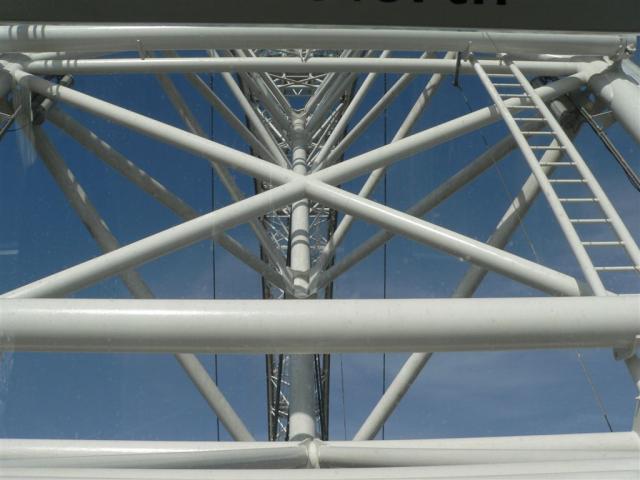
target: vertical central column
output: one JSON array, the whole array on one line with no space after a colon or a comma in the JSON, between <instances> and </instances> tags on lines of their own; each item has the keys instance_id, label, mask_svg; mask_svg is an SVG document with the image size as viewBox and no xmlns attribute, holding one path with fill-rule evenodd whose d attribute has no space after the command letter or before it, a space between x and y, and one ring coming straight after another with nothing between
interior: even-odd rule
<instances>
[{"instance_id":1,"label":"vertical central column","mask_svg":"<svg viewBox=\"0 0 640 480\"><path fill-rule=\"evenodd\" d=\"M291 441L299 441L316 436L316 420L314 386L314 378L315 372L313 355L290 355L290 380L289 437ZM307 298L309 294L310 249L309 240L309 200L305 198L293 203L292 208L290 230L291 241L290 250L290 262L294 277L294 298L300 299ZM305 127L305 117L298 116L293 119L292 128L292 159L294 172L303 175L307 175L307 157L308 137Z\"/></svg>"}]
</instances>

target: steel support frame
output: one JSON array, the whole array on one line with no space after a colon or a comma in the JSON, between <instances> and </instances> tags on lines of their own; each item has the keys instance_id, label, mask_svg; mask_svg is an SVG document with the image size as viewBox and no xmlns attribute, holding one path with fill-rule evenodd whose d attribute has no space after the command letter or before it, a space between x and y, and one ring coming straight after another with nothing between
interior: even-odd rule
<instances>
[{"instance_id":1,"label":"steel support frame","mask_svg":"<svg viewBox=\"0 0 640 480\"><path fill-rule=\"evenodd\" d=\"M487 108L433 128L305 177L208 140L62 86L57 86L14 68L12 73L18 81L38 92L98 114L145 134L252 175L284 185L135 243L104 256L4 295L9 296L23 295L42 284L55 284L54 277L64 284L76 276L64 290L45 291L44 295L64 294L83 284L90 278L95 281L118 272L118 268L128 268L142 259L147 260L202 239L216 233L211 227L229 228L277 207L307 195L324 204L374 222L382 222L384 226L493 269L543 290L566 295L579 295L584 289L571 278L522 259L516 260L514 256L406 215L331 186L327 183L341 183L372 169L393 163L421 150L451 139L497 120L498 115L494 110ZM568 77L552 85L538 89L542 97L559 95L579 86L586 78ZM224 226L220 227L217 221L220 215L226 220ZM247 216L233 216L239 211L245 211ZM247 211L242 207L248 204L256 207ZM165 237L174 240L165 244ZM514 106L518 105L518 100L514 98Z\"/></svg>"},{"instance_id":2,"label":"steel support frame","mask_svg":"<svg viewBox=\"0 0 640 480\"><path fill-rule=\"evenodd\" d=\"M95 450L74 451L74 444L36 443L2 440L12 448L0 452L1 478L205 478L192 468L272 468L329 467L341 478L496 478L500 475L527 478L597 478L606 471L607 478L633 478L640 443L636 433L589 436L446 441L321 443L316 439L312 354L320 352L419 351L467 351L534 348L606 347L633 353L640 338L640 296L463 300L323 301L309 299L348 268L397 233L470 261L474 266L453 297L470 296L488 268L553 295L577 297L591 293L587 287L570 277L501 250L539 190L531 179L523 186L526 201L511 206L487 245L418 219L514 148L514 140L506 138L417 204L406 214L366 199L387 167L411 155L498 121L498 110L491 106L408 137L413 125L446 73L473 73L473 62L455 62L452 52L443 59L340 56L323 58L257 57L249 48L285 48L286 42L325 48L383 48L410 50L463 50L473 41L474 50L495 53L501 47L513 54L588 54L595 58L515 60L523 73L570 76L536 91L547 102L587 84L611 106L622 124L634 135L633 110L619 101L638 91L614 83L629 80L608 72L612 63L597 57L622 55L635 41L625 35L593 36L423 31L328 29L286 29L218 27L137 27L135 47L128 26L112 29L99 26L47 26L46 36L28 28L19 36L0 26L0 51L77 50L71 61L35 55L29 60L6 57L1 66L19 84L46 97L66 102L208 159L229 189L237 203L196 219L188 205L61 111L50 110L51 120L137 185L173 210L186 223L121 248L90 204L82 208L59 175L66 167L40 129L35 129L39 151L100 246L107 254L0 296L2 323L1 350L29 351L186 352L176 356L236 440L249 442L230 445L94 444ZM212 237L294 299L284 302L211 301L193 302L157 300L131 268L191 243ZM193 353L211 351L234 353L291 352L291 442L285 446L256 443ZM394 138L393 143L327 168L346 150L337 140L378 73L403 73L395 87L368 112L354 139L416 74L435 74ZM156 73L192 134L34 76L38 74L94 74L103 73ZM182 72L262 158L233 150L207 139L184 101L166 75ZM268 72L333 73L329 102L318 95L310 118L288 109L279 86ZM215 40L216 49L233 49L235 57L126 59L82 59L82 51L110 51L195 48ZM312 201L348 214L312 269L309 214ZM62 296L114 274L120 274L133 293L145 301L37 299ZM361 429L355 440L371 439L428 360L430 354L414 354L396 380L400 386L381 400L383 415ZM286 266L257 219L271 210L290 205L291 209L291 265ZM364 219L385 229L333 268L329 266L336 249L354 218ZM246 127L196 74L220 71L250 121ZM224 233L226 229L249 222L268 254L268 266ZM272 188L245 200L225 169L232 168L269 183ZM330 110L358 71L370 74L351 105ZM300 478L292 471L219 471L219 478ZM241 72L272 118L265 118L248 101L229 72ZM373 171L359 196L334 186ZM485 72L504 73L509 70L500 60L479 60ZM386 311L403 318L404 330L389 332ZM638 357L628 354L627 367L640 389ZM272 133L280 129L290 143L290 159ZM312 149L310 139L321 126L325 140ZM505 102L514 108L527 106L517 98ZM320 471L310 476L325 478Z\"/></svg>"}]
</instances>

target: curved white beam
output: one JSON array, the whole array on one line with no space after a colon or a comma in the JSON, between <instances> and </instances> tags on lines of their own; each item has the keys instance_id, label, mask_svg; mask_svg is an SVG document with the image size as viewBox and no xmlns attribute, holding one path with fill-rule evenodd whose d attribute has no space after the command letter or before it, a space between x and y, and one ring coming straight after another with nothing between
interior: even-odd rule
<instances>
[{"instance_id":1,"label":"curved white beam","mask_svg":"<svg viewBox=\"0 0 640 480\"><path fill-rule=\"evenodd\" d=\"M218 49L275 49L298 48L325 49L359 49L435 51L465 51L471 43L475 52L495 53L501 50L512 54L537 53L612 56L636 44L634 35L601 35L534 33L515 33L495 31L466 31L396 28L373 28L275 27L155 25L66 25L44 24L18 24L0 26L0 51L8 52L91 51L138 51L142 48L146 50L202 50L214 47Z\"/></svg>"},{"instance_id":2,"label":"curved white beam","mask_svg":"<svg viewBox=\"0 0 640 480\"><path fill-rule=\"evenodd\" d=\"M264 72L285 71L289 73L325 73L330 72L423 74L428 73L453 74L458 70L456 60L449 59L389 58L362 58L356 57L344 58L321 57L306 59L291 57L205 57L199 58L96 59L67 59L35 60L22 63L24 71L35 74L136 74L244 72ZM528 74L555 76L573 75L584 69L587 64L583 62L561 61L530 61L525 60L515 62L521 70ZM508 73L508 67L496 60L484 60L480 62L488 73ZM460 63L459 73L472 75L473 69L469 62L465 60Z\"/></svg>"}]
</instances>

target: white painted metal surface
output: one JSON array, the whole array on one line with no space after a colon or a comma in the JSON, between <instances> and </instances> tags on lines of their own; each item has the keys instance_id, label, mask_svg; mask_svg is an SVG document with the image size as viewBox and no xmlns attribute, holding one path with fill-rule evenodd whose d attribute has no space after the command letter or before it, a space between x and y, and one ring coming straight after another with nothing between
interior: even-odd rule
<instances>
[{"instance_id":1,"label":"white painted metal surface","mask_svg":"<svg viewBox=\"0 0 640 480\"><path fill-rule=\"evenodd\" d=\"M547 348L600 347L626 348L633 344L640 333L640 296L612 296L608 297L558 298L398 300L299 300L279 301L79 300L0 300L3 323L2 348L22 351L142 351L153 352L190 351L277 353L285 350L296 353L390 351L457 351ZM394 315L404 326L400 329L389 328L389 315Z\"/></svg>"},{"instance_id":2,"label":"white painted metal surface","mask_svg":"<svg viewBox=\"0 0 640 480\"><path fill-rule=\"evenodd\" d=\"M8 109L24 91L32 104L42 95L41 109L18 117L47 169L104 254L0 295L0 349L4 352L101 352L172 353L237 443L0 440L0 478L344 479L545 478L638 479L640 413L635 415L634 432L584 435L372 442L435 352L592 348L613 348L640 390L640 365L635 353L640 337L640 296L611 292L602 276L640 270L640 254L635 240L573 142L581 122L559 118L555 105L589 87L638 142L640 84L629 61L637 39L625 33L608 35L352 27L173 25L0 25L0 98ZM373 300L332 300L333 281L395 236L401 235L472 264L449 299ZM130 182L173 212L183 223L122 247L42 126L31 124L37 114L88 149ZM214 240L261 276L265 300L157 300L135 268L202 240ZM61 109L66 104L207 160L229 195L231 204L201 216L169 189ZM352 443L328 440L328 377L330 352L414 352L361 426ZM371 198L390 166L504 119L511 133L403 212ZM532 172L487 243L422 218L519 146ZM267 353L269 438L289 442L258 443L194 353ZM124 74L155 75L186 130L83 93L50 75ZM541 191L551 206L584 275L583 279L506 251L506 246ZM478 75L491 97L490 105L413 133L421 117L448 75ZM389 143L349 158L344 155L411 84L432 73ZM171 74L181 74L247 144L249 153L211 140ZM552 297L470 299L489 271L546 293ZM586 184L603 217L573 219L565 213L565 203L582 203L585 198L561 197L553 190L557 182ZM117 274L136 300L59 299ZM631 259L629 265L601 267L592 263L587 247L622 247ZM339 249L356 219L382 229L344 255ZM585 241L576 231L581 223L602 223L617 234L615 241ZM369 106L366 101L381 74L401 74L397 81ZM229 230L246 223L261 251L255 253L232 237ZM237 109L196 74L220 74ZM256 195L247 197L234 179L234 170L255 179ZM554 170L571 164L579 177L556 179ZM368 174L357 195L340 186ZM538 87L531 78L541 76L560 77ZM543 134L554 138L542 147L533 142ZM582 98L593 111L602 107Z\"/></svg>"}]
</instances>

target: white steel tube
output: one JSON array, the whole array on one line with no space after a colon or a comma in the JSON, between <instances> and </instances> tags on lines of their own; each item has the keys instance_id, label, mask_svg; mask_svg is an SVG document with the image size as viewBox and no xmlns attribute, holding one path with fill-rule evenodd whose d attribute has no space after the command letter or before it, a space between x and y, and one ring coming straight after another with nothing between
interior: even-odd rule
<instances>
[{"instance_id":1,"label":"white steel tube","mask_svg":"<svg viewBox=\"0 0 640 480\"><path fill-rule=\"evenodd\" d=\"M305 106L305 112L308 114L312 113L317 107L320 101L324 99L330 86L335 84L338 80L340 78L338 74L333 72L329 72L322 83L308 100ZM356 50L345 50L340 54L340 58L350 58L364 55L368 57L372 55L373 51L370 50L367 52Z\"/></svg>"},{"instance_id":2,"label":"white steel tube","mask_svg":"<svg viewBox=\"0 0 640 480\"><path fill-rule=\"evenodd\" d=\"M216 414L220 421L234 439L238 441L250 442L254 440L253 436L211 377L197 357L192 354L181 353L175 355L177 360L183 368L199 391Z\"/></svg>"},{"instance_id":3,"label":"white steel tube","mask_svg":"<svg viewBox=\"0 0 640 480\"><path fill-rule=\"evenodd\" d=\"M56 181L74 210L103 252L109 252L120 248L119 243L97 211L82 187L46 135L39 126L34 131L34 142L38 153ZM191 354L176 354L176 358L233 438L240 441L250 441L254 439L242 421L213 381L196 356ZM126 287L135 298L142 299L150 299L155 298L149 287L135 270L122 272L121 277Z\"/></svg>"},{"instance_id":4,"label":"white steel tube","mask_svg":"<svg viewBox=\"0 0 640 480\"><path fill-rule=\"evenodd\" d=\"M351 118L359 106L378 76L376 73L370 73L363 81L361 85L340 118L329 137L318 154L313 160L314 163L321 164L336 143L339 137L343 135Z\"/></svg>"},{"instance_id":5,"label":"white steel tube","mask_svg":"<svg viewBox=\"0 0 640 480\"><path fill-rule=\"evenodd\" d=\"M494 232L487 241L487 244L503 250L519 226L540 193L540 185L534 175L530 175L499 222ZM472 296L487 274L487 269L472 264L456 288L452 296L456 298L464 298ZM560 150L549 150L543 155L539 163L548 166L540 166L545 175L549 176L555 167L548 165L560 161L565 153ZM577 127L570 134L572 138L577 132ZM558 144L557 140L551 143L554 147Z\"/></svg>"},{"instance_id":6,"label":"white steel tube","mask_svg":"<svg viewBox=\"0 0 640 480\"><path fill-rule=\"evenodd\" d=\"M297 177L294 173L249 155L169 125L60 85L56 85L38 77L23 72L19 70L13 70L12 73L17 82L33 91L50 98L64 102L115 122L148 136L183 149L195 155L209 159L259 178L280 183L284 183Z\"/></svg>"},{"instance_id":7,"label":"white steel tube","mask_svg":"<svg viewBox=\"0 0 640 480\"><path fill-rule=\"evenodd\" d=\"M249 88L254 95L259 99L269 113L273 122L281 129L287 129L290 125L290 107L285 111L280 103L276 101L273 95L269 90L263 79L258 72L256 74L254 68L247 71L241 71L239 74L243 81ZM244 58L233 57L229 58L214 58L213 61L220 61L237 60L245 62L249 62L259 60L258 58Z\"/></svg>"},{"instance_id":8,"label":"white steel tube","mask_svg":"<svg viewBox=\"0 0 640 480\"><path fill-rule=\"evenodd\" d=\"M407 210L407 214L417 217L421 217L440 204L452 195L463 188L497 162L501 160L516 147L515 141L510 134L459 171ZM381 230L349 253L331 268L323 272L318 272L316 278L312 277L312 288L317 289L322 288L388 241L395 235L391 232ZM534 131L541 126L533 124L526 124L527 130ZM325 248L319 260L328 254L333 256L333 252Z\"/></svg>"},{"instance_id":9,"label":"white steel tube","mask_svg":"<svg viewBox=\"0 0 640 480\"><path fill-rule=\"evenodd\" d=\"M448 59L382 58L363 58L313 57L306 60L292 57L199 57L197 58L101 59L71 59L23 61L22 65L25 71L39 75L81 74L88 75L115 74L206 73L238 73L247 74L259 72L272 72L285 71L289 73L373 73L423 74L428 73L453 74L457 71L461 74L471 74L474 70L468 61L462 61L458 70L456 60ZM560 76L571 75L581 72L587 64L577 61L540 61L520 60L515 63L525 73L535 75L549 75ZM484 60L480 63L488 73L505 73L509 71L497 60ZM277 107L279 121L284 120L283 113L274 101L272 107ZM265 100L273 98L265 95L267 91L262 91Z\"/></svg>"},{"instance_id":10,"label":"white steel tube","mask_svg":"<svg viewBox=\"0 0 640 480\"><path fill-rule=\"evenodd\" d=\"M56 85L15 69L13 75L29 88L43 95L64 101L162 141L245 172L255 177L278 183L284 183L300 176L289 170L258 161L253 157L184 131L62 86ZM340 184L369 171L398 161L418 152L491 124L501 118L494 108L487 107L398 141L311 175L329 183ZM587 78L583 76L571 76L540 88L536 91L543 99L550 100L579 88ZM504 102L513 107L523 103L518 98ZM231 77L229 86L239 89ZM248 111L252 111L252 107L248 104Z\"/></svg>"},{"instance_id":11,"label":"white steel tube","mask_svg":"<svg viewBox=\"0 0 640 480\"><path fill-rule=\"evenodd\" d=\"M431 353L413 353L403 366L381 399L362 426L353 440L361 440L372 439L377 433L420 373L431 356ZM503 219L496 232L501 232L499 236L493 235L488 244L498 248L502 248L519 223L521 217L526 211L536 196L528 191L539 186L533 177L523 188L523 193L518 197L519 201L512 206ZM470 297L488 271L477 266L473 265L459 286L453 297ZM546 153L542 161L549 162L557 161L549 157L561 157L561 152L554 151Z\"/></svg>"},{"instance_id":12,"label":"white steel tube","mask_svg":"<svg viewBox=\"0 0 640 480\"><path fill-rule=\"evenodd\" d=\"M616 432L612 433L594 433L528 436L401 440L367 441L362 442L348 441L313 442L318 446L345 448L403 449L408 448L426 451L473 452L484 451L488 456L491 451L502 453L526 451L530 452L553 451L608 451L631 452L640 451L640 439L636 432ZM78 440L42 439L20 439L6 438L0 440L0 460L38 458L72 457L110 455L127 455L157 453L205 452L247 449L273 449L290 448L292 443L272 442L165 441Z\"/></svg>"},{"instance_id":13,"label":"white steel tube","mask_svg":"<svg viewBox=\"0 0 640 480\"><path fill-rule=\"evenodd\" d=\"M414 78L409 75L405 75L399 79L393 87L385 94L340 143L327 159L327 163L331 164L336 161L337 155L341 155L355 138L354 132L360 135L386 107L389 102ZM397 142L407 136L426 107L437 91L444 76L435 73L428 81L423 91L398 130L391 143ZM336 250L341 244L355 219L347 214L340 222L335 231L323 249L311 273L312 278L318 273L323 271L333 258ZM372 172L359 192L360 196L369 197L386 172L386 167L380 167ZM322 168L322 162L318 161L319 167Z\"/></svg>"},{"instance_id":14,"label":"white steel tube","mask_svg":"<svg viewBox=\"0 0 640 480\"><path fill-rule=\"evenodd\" d=\"M290 391L289 420L289 437L293 442L316 437L316 428L315 413L316 403L314 399L314 357L310 355L290 355L289 362L291 384ZM309 226L309 198L303 198L292 204L291 211L290 236L290 250L291 266L294 276L294 298L307 298L309 291L310 249ZM301 116L293 120L293 127L291 133L293 137L293 148L292 157L293 171L300 175L307 175L307 154L308 136L305 130L305 118Z\"/></svg>"},{"instance_id":15,"label":"white steel tube","mask_svg":"<svg viewBox=\"0 0 640 480\"><path fill-rule=\"evenodd\" d=\"M227 229L259 216L275 208L281 207L301 197L304 185L289 183L200 217L133 243L111 252L80 264L4 294L1 298L14 298L64 296L74 291L178 249L205 239L212 238Z\"/></svg>"},{"instance_id":16,"label":"white steel tube","mask_svg":"<svg viewBox=\"0 0 640 480\"><path fill-rule=\"evenodd\" d=\"M214 158L226 164L259 176L267 176L271 181L282 182L304 178L295 173L261 161L255 162L253 157L121 108L61 86L54 86L48 82L15 70L14 75L20 80L41 93L65 100L152 136L176 145L208 158ZM427 146L457 136L470 128L463 117L456 121L452 134L450 122L373 151L362 156L307 177L308 180L315 176L323 180L339 183L370 169L397 161ZM558 94L566 88L575 87L575 82L581 83L580 79L574 77L561 80L555 85L540 88L542 92L551 95ZM470 114L474 121L470 123L477 127L494 121L495 112L488 108ZM565 285L558 291L571 295L580 291L566 282L576 282L572 279L553 272L552 276ZM349 195L336 189L332 189L313 182L317 195L321 190L325 196L349 198ZM350 201L349 206L358 207L361 214L372 213L371 206L364 200L354 196L358 201ZM524 263L546 276L552 271L528 262ZM474 246L486 251L487 247L475 242ZM409 219L401 216L403 220L399 223L406 225ZM293 190L304 186L302 180ZM70 270L78 273L80 266ZM496 258L490 248L490 258ZM306 186L308 191L310 183L307 179ZM465 245L461 245L464 251L468 251ZM527 272L527 278L531 278L531 272ZM83 273L79 278L87 278ZM66 272L58 275L70 275Z\"/></svg>"},{"instance_id":17,"label":"white steel tube","mask_svg":"<svg viewBox=\"0 0 640 480\"><path fill-rule=\"evenodd\" d=\"M549 462L562 461L625 460L637 460L640 455L640 450L634 451L555 450L528 451L524 450L509 451L431 450L415 448L353 447L342 447L320 446L318 450L319 462L322 468L371 468L394 467L458 465L478 465L487 464Z\"/></svg>"},{"instance_id":18,"label":"white steel tube","mask_svg":"<svg viewBox=\"0 0 640 480\"><path fill-rule=\"evenodd\" d=\"M592 76L588 84L589 88L610 107L616 118L636 141L640 145L640 125L638 109L640 104L640 68L628 59L600 74ZM625 68L630 72L625 72Z\"/></svg>"},{"instance_id":19,"label":"white steel tube","mask_svg":"<svg viewBox=\"0 0 640 480\"><path fill-rule=\"evenodd\" d=\"M633 380L640 395L640 358L636 355L631 356L633 357L628 358L625 362Z\"/></svg>"},{"instance_id":20,"label":"white steel tube","mask_svg":"<svg viewBox=\"0 0 640 480\"><path fill-rule=\"evenodd\" d=\"M636 432L627 432L545 435L462 438L423 439L403 440L346 441L332 441L323 443L323 445L340 447L409 448L416 448L455 451L483 451L488 454L492 451L516 451L521 450L532 451L557 450L636 451L640 450L640 438Z\"/></svg>"},{"instance_id":21,"label":"white steel tube","mask_svg":"<svg viewBox=\"0 0 640 480\"><path fill-rule=\"evenodd\" d=\"M264 145L245 125L233 112L197 74L185 74L186 78L202 96L207 102L211 104L226 122L237 131L240 136L253 148L258 155L275 163L275 161L271 158L271 154Z\"/></svg>"},{"instance_id":22,"label":"white steel tube","mask_svg":"<svg viewBox=\"0 0 640 480\"><path fill-rule=\"evenodd\" d=\"M271 154L270 158L275 164L285 168L289 167L288 161L264 125L251 104L242 91L242 90L231 74L224 72L221 75L225 83L240 106L248 119L250 125L254 132L262 142Z\"/></svg>"},{"instance_id":23,"label":"white steel tube","mask_svg":"<svg viewBox=\"0 0 640 480\"><path fill-rule=\"evenodd\" d=\"M39 126L33 129L33 142L37 152L67 200L69 204L89 233L95 240L103 252L117 250L120 246L117 240L101 217L83 188L46 135ZM122 280L135 296L139 298L153 298L152 294L136 270L127 270L120 273Z\"/></svg>"},{"instance_id":24,"label":"white steel tube","mask_svg":"<svg viewBox=\"0 0 640 480\"><path fill-rule=\"evenodd\" d=\"M422 370L431 357L433 353L413 353L402 367L360 428L352 440L357 441L372 440L377 434L415 381Z\"/></svg>"},{"instance_id":25,"label":"white steel tube","mask_svg":"<svg viewBox=\"0 0 640 480\"><path fill-rule=\"evenodd\" d=\"M640 268L640 248L622 220L595 176L585 163L571 140L564 131L556 118L548 110L544 112L544 105L541 99L536 98L532 88L528 83L522 72L517 70L512 61L507 61L513 73L523 85L528 94L532 96L533 103L541 107L539 109L546 119L562 144L566 149L569 155L576 163L575 167L598 200L598 204L605 216L609 220L611 227L622 242L627 253L636 268ZM626 101L635 107L635 114L638 119L638 112L637 107L640 103L632 101L634 97L630 96ZM640 86L635 85L635 98L640 101ZM544 186L540 187L544 192ZM620 115L623 119L625 115Z\"/></svg>"},{"instance_id":26,"label":"white steel tube","mask_svg":"<svg viewBox=\"0 0 640 480\"><path fill-rule=\"evenodd\" d=\"M319 202L358 218L377 225L385 229L479 265L540 290L551 294L573 296L589 293L589 289L581 284L574 278L512 254L490 246L476 240L358 196L323 183L313 181L306 184L306 192L310 197Z\"/></svg>"},{"instance_id":27,"label":"white steel tube","mask_svg":"<svg viewBox=\"0 0 640 480\"><path fill-rule=\"evenodd\" d=\"M195 241L210 238L230 227L237 225L285 204L300 195L304 185L286 185L284 189L273 190L223 209L128 246L82 265L77 266L36 283L43 288L45 283L51 286L59 281L58 285L44 295L64 294L87 285L86 282L94 282L118 272L116 264L132 266L127 262L136 262L135 258L148 260ZM178 146L206 158L218 160L223 164L236 167L242 171L251 171L264 178L282 183L295 179L299 175L255 158L198 136L64 87L16 70L12 72L18 81L27 84L29 88L40 91L43 95L65 101L113 120L150 136ZM211 214L215 217L225 217L229 223L219 229L212 229L205 224L212 219ZM123 263L114 264L104 258L112 259L119 258ZM177 237L190 238L185 244L181 242ZM235 219L225 215L230 213L236 211ZM244 211L248 215L238 217L236 213ZM179 243L165 243L170 237ZM256 207L256 211L245 209L249 205ZM101 265L98 273L94 267ZM258 209L260 202L264 206ZM56 281L51 281L54 276Z\"/></svg>"},{"instance_id":28,"label":"white steel tube","mask_svg":"<svg viewBox=\"0 0 640 480\"><path fill-rule=\"evenodd\" d=\"M636 459L604 460L497 464L493 465L474 465L419 467L397 467L373 469L360 469L356 468L338 469L242 470L220 470L213 473L206 470L159 470L137 469L50 469L6 468L0 471L0 478L64 479L111 480L209 480L213 477L217 480L333 480L337 479L352 480L437 480L452 479L479 480L528 479L603 480L636 480L639 471Z\"/></svg>"},{"instance_id":29,"label":"white steel tube","mask_svg":"<svg viewBox=\"0 0 640 480\"><path fill-rule=\"evenodd\" d=\"M248 450L290 448L291 444L271 442L250 441L246 442L214 441L131 441L113 440L25 439L4 438L0 440L0 459L5 460L54 458L73 458L87 456L95 457L105 455L128 455L174 453L207 452L250 449ZM611 442L603 440L606 445L612 444L617 449L617 444L612 437Z\"/></svg>"},{"instance_id":30,"label":"white steel tube","mask_svg":"<svg viewBox=\"0 0 640 480\"><path fill-rule=\"evenodd\" d=\"M73 456L69 457L4 459L0 460L0 469L17 468L44 468L49 469L72 468L146 469L220 469L249 468L272 469L301 468L307 466L307 449L302 445L296 445L285 448L267 448L249 449L249 448L191 452L173 452L124 454L92 455Z\"/></svg>"},{"instance_id":31,"label":"white steel tube","mask_svg":"<svg viewBox=\"0 0 640 480\"><path fill-rule=\"evenodd\" d=\"M471 452L485 452L488 456L492 450L501 454L508 452L521 452L564 451L608 451L631 452L640 451L640 439L636 432L615 432L613 433L599 433L498 437L368 441L362 442L348 441L313 442L318 446L345 448L403 449L408 448L426 451ZM157 453L205 452L247 449L286 449L291 447L291 443L275 442L162 441L81 440L37 439L20 439L6 438L0 440L0 460L38 458L72 457L110 455L127 455Z\"/></svg>"},{"instance_id":32,"label":"white steel tube","mask_svg":"<svg viewBox=\"0 0 640 480\"><path fill-rule=\"evenodd\" d=\"M308 113L307 128L309 132L314 132L322 124L324 119L331 114L332 107L336 104L346 91L351 90L352 85L356 82L358 74L354 73L348 73L341 76L334 77L320 101L313 110L308 109Z\"/></svg>"},{"instance_id":33,"label":"white steel tube","mask_svg":"<svg viewBox=\"0 0 640 480\"><path fill-rule=\"evenodd\" d=\"M258 83L261 83L265 94L269 96L270 105L275 107L286 115L280 119L285 120L291 112L291 107L288 101L272 79L271 77L264 72L255 72L249 75ZM234 49L230 51L233 56L247 58L249 57L254 58L258 57L253 51L249 50ZM286 121L285 125L289 123Z\"/></svg>"},{"instance_id":34,"label":"white steel tube","mask_svg":"<svg viewBox=\"0 0 640 480\"><path fill-rule=\"evenodd\" d=\"M330 165L334 163L348 148L374 121L401 92L418 76L414 74L403 74L395 83L363 117L348 133L331 153L326 160L326 164ZM410 123L408 131L413 126L419 115L424 109L426 105L437 89L442 78L442 74L433 74L427 83L423 93L414 106L394 140L404 138L409 132L404 130L404 126ZM429 99L423 102L422 98L427 91ZM324 165L319 160L318 165ZM417 111L417 115L412 113Z\"/></svg>"},{"instance_id":35,"label":"white steel tube","mask_svg":"<svg viewBox=\"0 0 640 480\"><path fill-rule=\"evenodd\" d=\"M55 107L47 111L47 119L108 165L126 178L131 180L135 185L167 207L183 220L189 220L199 216L195 209L171 192L163 185L145 171L141 169L106 142L98 137L95 133L63 111Z\"/></svg>"},{"instance_id":36,"label":"white steel tube","mask_svg":"<svg viewBox=\"0 0 640 480\"><path fill-rule=\"evenodd\" d=\"M600 35L533 33L514 33L495 31L462 31L402 28L369 28L273 27L150 25L5 25L0 28L0 52L87 51L139 51L141 44L145 50L205 50L213 45L218 49L282 49L290 48L333 49L345 49L465 51L471 42L474 51L492 53L507 51L514 55L528 53L603 55L615 55L636 44L635 35Z\"/></svg>"},{"instance_id":37,"label":"white steel tube","mask_svg":"<svg viewBox=\"0 0 640 480\"><path fill-rule=\"evenodd\" d=\"M436 91L438 90L444 75L439 73L434 73L429 80L411 110L396 133L394 140L399 140L408 136L416 123L418 119L430 102ZM444 57L445 60L452 60L456 58L456 52L447 52Z\"/></svg>"},{"instance_id":38,"label":"white steel tube","mask_svg":"<svg viewBox=\"0 0 640 480\"><path fill-rule=\"evenodd\" d=\"M473 64L477 74L499 111L506 125L513 135L528 165L539 184L540 188L568 243L582 271L594 294L601 296L606 295L606 290L597 272L592 264L591 260L574 227L568 214L553 187L539 163L539 161L509 110L504 104L497 89L493 84L488 75L474 59ZM559 139L563 149L569 151L576 164L576 168L580 169L574 156L579 155L562 129L545 105L543 101L536 98L536 94L524 75L513 67L511 61L507 61L514 76L525 91L532 104L546 121L550 128ZM584 176L584 172L580 171Z\"/></svg>"},{"instance_id":39,"label":"white steel tube","mask_svg":"<svg viewBox=\"0 0 640 480\"><path fill-rule=\"evenodd\" d=\"M318 449L320 468L369 468L462 465L484 465L498 463L523 463L565 461L625 460L637 459L640 452L636 450L534 450L518 449L514 451L451 450L439 449L372 447L338 447L320 445ZM67 457L6 459L0 460L0 468L80 468L195 469L200 468L215 469L248 468L302 468L307 466L308 458L307 449L303 444L286 448L230 449L218 449L210 451L121 454L84 455Z\"/></svg>"},{"instance_id":40,"label":"white steel tube","mask_svg":"<svg viewBox=\"0 0 640 480\"><path fill-rule=\"evenodd\" d=\"M335 185L338 185L383 166L390 165L420 152L461 136L496 122L502 117L493 105L462 116L434 127L427 129L398 141L371 151L312 174L308 177ZM535 90L545 101L550 101L560 96L580 88L588 78L586 76L579 75L564 78ZM515 111L515 107L527 104L520 99L514 98L503 102Z\"/></svg>"},{"instance_id":41,"label":"white steel tube","mask_svg":"<svg viewBox=\"0 0 640 480\"><path fill-rule=\"evenodd\" d=\"M158 75L158 79L168 97L183 120L189 130L200 137L207 138L207 136L199 122L191 110L188 106L170 78L166 75ZM249 226L256 236L265 254L283 275L286 276L287 271L284 259L281 252L277 250L273 242L258 219L250 219ZM234 202L239 202L245 198L233 177L226 167L210 160L211 165L224 186L229 193Z\"/></svg>"},{"instance_id":42,"label":"white steel tube","mask_svg":"<svg viewBox=\"0 0 640 480\"><path fill-rule=\"evenodd\" d=\"M183 221L187 221L197 218L200 214L146 172L140 168L91 131L62 111L57 108L52 108L47 114L47 118L83 146L135 185L172 211ZM254 255L241 244L228 235L223 233L212 238L233 255L283 290L287 288L282 276L278 275L273 268Z\"/></svg>"},{"instance_id":43,"label":"white steel tube","mask_svg":"<svg viewBox=\"0 0 640 480\"><path fill-rule=\"evenodd\" d=\"M378 352L457 351L595 347L629 348L640 331L640 297L631 295L615 297L480 299L324 301L320 300L258 301L94 300L31 299L0 300L2 322L1 349L7 351L183 352L258 353ZM389 328L390 315L402 321L403 329Z\"/></svg>"},{"instance_id":44,"label":"white steel tube","mask_svg":"<svg viewBox=\"0 0 640 480\"><path fill-rule=\"evenodd\" d=\"M354 438L354 440L370 440L375 436L399 403L431 357L431 353L413 353L405 363L369 416L365 421ZM517 199L510 207L497 228L496 232L487 243L498 248L503 248L507 241L513 233L539 192L538 184L534 177L529 177ZM465 298L471 296L488 271L473 264L470 269L462 280L453 296L457 298ZM562 152L556 151L550 151L545 154L541 162L555 162L562 156ZM505 146L510 145L515 148L515 140L509 136L507 141L500 142Z\"/></svg>"}]
</instances>

